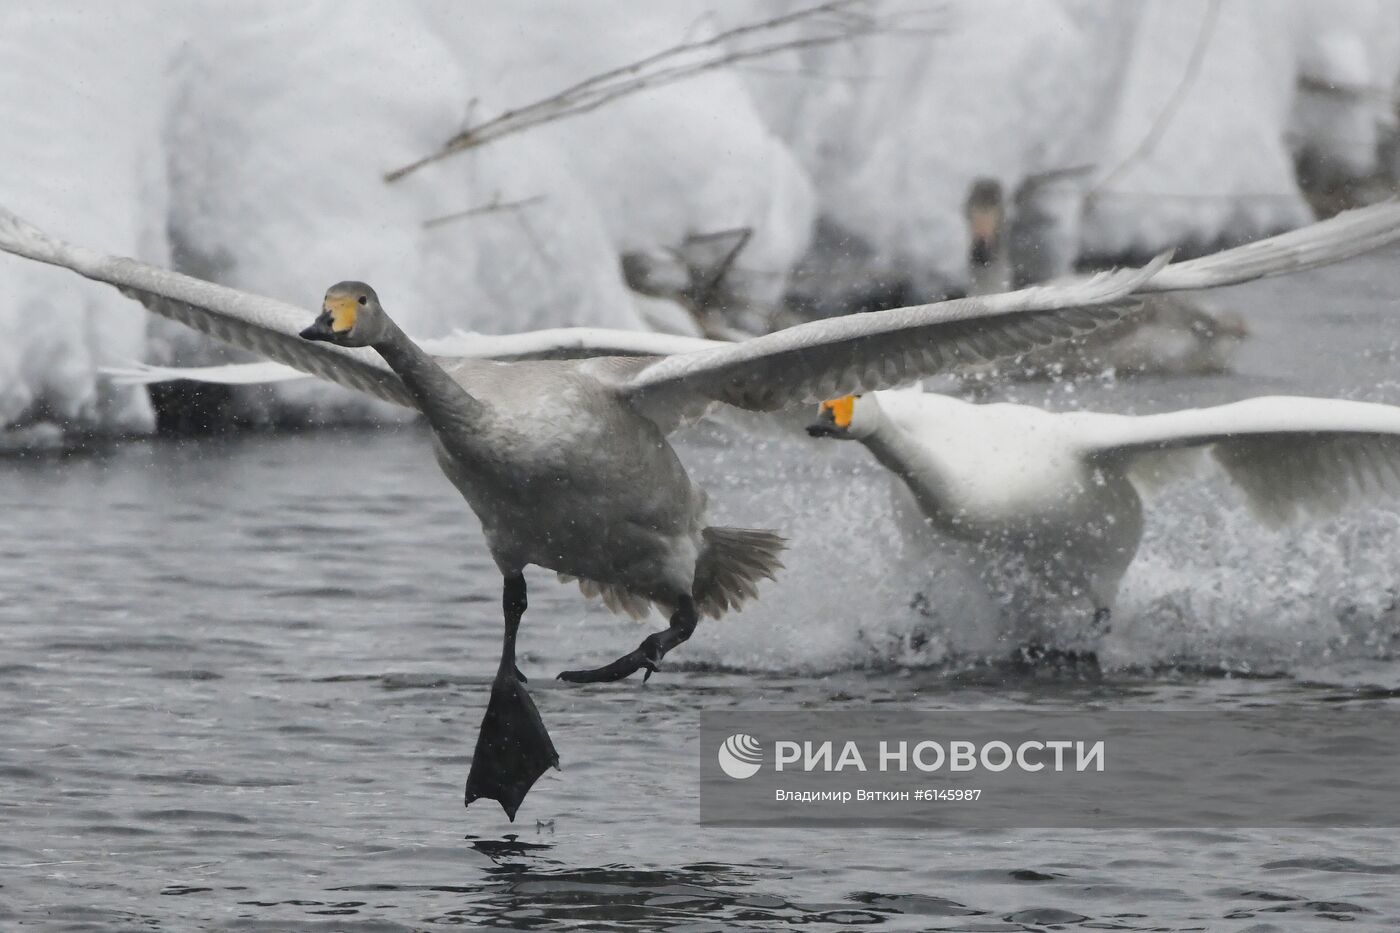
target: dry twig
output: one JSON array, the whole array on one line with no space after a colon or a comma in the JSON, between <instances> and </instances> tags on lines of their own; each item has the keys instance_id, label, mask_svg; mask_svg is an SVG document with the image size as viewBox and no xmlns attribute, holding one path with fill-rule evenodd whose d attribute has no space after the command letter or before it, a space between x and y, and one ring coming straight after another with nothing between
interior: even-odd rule
<instances>
[{"instance_id":1,"label":"dry twig","mask_svg":"<svg viewBox=\"0 0 1400 933\"><path fill-rule=\"evenodd\" d=\"M1210 4L1205 11L1187 63L1177 86L1134 149L1126 156L1086 194L1086 203L1091 204L1103 196L1116 194L1109 187L1127 172L1130 167L1153 150L1162 138L1199 74L1215 28L1222 0L1210 0Z\"/></svg>"},{"instance_id":2,"label":"dry twig","mask_svg":"<svg viewBox=\"0 0 1400 933\"><path fill-rule=\"evenodd\" d=\"M710 38L686 41L624 66L594 75L543 99L510 110L455 135L432 154L386 174L385 182L394 182L424 166L460 152L539 125L591 111L621 97L686 79L695 75L784 52L823 46L889 31L890 25L860 11L862 0L829 0L814 6L716 33ZM794 37L768 39L773 33L807 26L810 30Z\"/></svg>"},{"instance_id":3,"label":"dry twig","mask_svg":"<svg viewBox=\"0 0 1400 933\"><path fill-rule=\"evenodd\" d=\"M424 221L422 225L426 230L458 220L493 213L501 213L521 210L545 200L545 195L538 195L511 201L501 201L498 193L490 202Z\"/></svg>"}]
</instances>

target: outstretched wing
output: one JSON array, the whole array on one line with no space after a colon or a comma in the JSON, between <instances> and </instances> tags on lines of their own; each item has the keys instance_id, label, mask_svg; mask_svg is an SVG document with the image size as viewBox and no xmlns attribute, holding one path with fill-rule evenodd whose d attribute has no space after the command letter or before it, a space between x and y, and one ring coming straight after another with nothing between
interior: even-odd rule
<instances>
[{"instance_id":1,"label":"outstretched wing","mask_svg":"<svg viewBox=\"0 0 1400 933\"><path fill-rule=\"evenodd\" d=\"M878 389L934 374L955 365L1016 355L1056 339L1107 324L1125 313L1123 299L1134 293L1222 286L1313 267L1349 257L1400 238L1400 203L1392 201L1342 214L1332 220L1166 268L1164 255L1144 268L1102 274L1089 279L1001 294L814 322L729 346L671 357L637 368L617 388L645 411L669 414L707 400L760 410L816 401L837 394Z\"/></svg>"},{"instance_id":2,"label":"outstretched wing","mask_svg":"<svg viewBox=\"0 0 1400 933\"><path fill-rule=\"evenodd\" d=\"M1400 407L1355 401L1296 397L1260 397L1227 405L1146 416L1091 415L1083 417L1080 438L1087 458L1131 466L1134 460L1163 451L1205 446L1240 488L1257 514L1271 523L1285 522L1301 511L1329 513L1358 497L1400 492Z\"/></svg>"},{"instance_id":3,"label":"outstretched wing","mask_svg":"<svg viewBox=\"0 0 1400 933\"><path fill-rule=\"evenodd\" d=\"M1207 288L1237 284L1268 276L1297 272L1340 261L1369 251L1395 241L1400 234L1400 201L1393 200L1341 213L1328 220L1196 259L1172 264L1144 285L1139 291L1152 292Z\"/></svg>"},{"instance_id":4,"label":"outstretched wing","mask_svg":"<svg viewBox=\"0 0 1400 933\"><path fill-rule=\"evenodd\" d=\"M1165 254L1143 268L1104 273L1069 284L1036 287L1009 293L820 320L717 348L668 357L640 368L617 388L646 412L653 408L673 410L691 403L717 401L752 410L769 411L790 405L814 402L838 394L875 390L930 376L957 365L1009 357L1116 322L1136 306L1123 300L1166 264Z\"/></svg>"},{"instance_id":5,"label":"outstretched wing","mask_svg":"<svg viewBox=\"0 0 1400 933\"><path fill-rule=\"evenodd\" d=\"M611 356L628 357L673 355L724 346L724 341L654 332L588 327L562 327L502 335L481 334L458 330L444 337L418 341L426 351L438 357L491 359L499 361L584 359Z\"/></svg>"},{"instance_id":6,"label":"outstretched wing","mask_svg":"<svg viewBox=\"0 0 1400 933\"><path fill-rule=\"evenodd\" d=\"M372 351L303 340L297 334L315 319L315 313L292 305L200 280L131 259L103 254L53 238L0 207L0 250L72 270L90 279L111 284L152 311L229 343L305 372L407 407L417 407L399 379Z\"/></svg>"},{"instance_id":7,"label":"outstretched wing","mask_svg":"<svg viewBox=\"0 0 1400 933\"><path fill-rule=\"evenodd\" d=\"M460 331L438 338L415 339L416 343L446 366L460 359L486 359L502 361L590 359L596 357L656 357L722 346L722 342L700 338L640 331L584 327L564 327L504 335L491 335ZM172 367L138 363L125 367L110 367L103 370L118 385L133 385L185 380L230 385L244 385L272 383L308 378L311 374L273 361L196 367Z\"/></svg>"},{"instance_id":8,"label":"outstretched wing","mask_svg":"<svg viewBox=\"0 0 1400 933\"><path fill-rule=\"evenodd\" d=\"M180 380L187 380L211 384L234 385L269 384L311 378L311 374L284 364L270 361L189 367L174 367L136 362L125 366L103 367L99 371L118 386L148 385Z\"/></svg>"}]
</instances>

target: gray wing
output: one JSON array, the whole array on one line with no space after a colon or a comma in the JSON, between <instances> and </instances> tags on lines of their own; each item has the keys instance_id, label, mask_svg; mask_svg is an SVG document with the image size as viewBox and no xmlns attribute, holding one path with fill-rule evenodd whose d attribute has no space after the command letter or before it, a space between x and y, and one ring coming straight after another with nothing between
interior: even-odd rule
<instances>
[{"instance_id":1,"label":"gray wing","mask_svg":"<svg viewBox=\"0 0 1400 933\"><path fill-rule=\"evenodd\" d=\"M1206 288L1237 284L1263 277L1301 271L1347 259L1395 241L1400 235L1400 201L1389 201L1341 213L1328 220L1200 258L1170 265L1141 288L1141 293Z\"/></svg>"},{"instance_id":2,"label":"gray wing","mask_svg":"<svg viewBox=\"0 0 1400 933\"><path fill-rule=\"evenodd\" d=\"M321 378L409 407L417 407L396 375L371 350L346 348L303 340L297 334L314 319L315 313L292 305L215 284L130 259L103 254L53 238L0 207L0 250L41 262L67 268L87 278L113 285L152 311L231 344Z\"/></svg>"},{"instance_id":3,"label":"gray wing","mask_svg":"<svg viewBox=\"0 0 1400 933\"><path fill-rule=\"evenodd\" d=\"M1013 356L1049 342L1112 322L1126 311L1121 301L1130 294L1223 286L1311 268L1348 258L1400 239L1400 202L1391 201L1341 214L1330 220L1188 262L1166 266L1162 255L1147 267L1003 294L816 322L722 348L674 356L643 367L617 387L643 410L655 409L663 419L691 404L690 398L765 410L827 398L835 394L883 388L940 372L958 364Z\"/></svg>"},{"instance_id":4,"label":"gray wing","mask_svg":"<svg viewBox=\"0 0 1400 933\"><path fill-rule=\"evenodd\" d=\"M1066 284L1036 287L1008 293L821 320L717 348L667 357L643 367L616 387L642 410L664 422L696 403L717 401L752 410L769 411L790 405L814 402L840 394L885 388L936 374L957 365L1009 357L1117 321L1136 306L1122 301L1164 266L1170 254L1164 254L1143 268L1109 272Z\"/></svg>"}]
</instances>

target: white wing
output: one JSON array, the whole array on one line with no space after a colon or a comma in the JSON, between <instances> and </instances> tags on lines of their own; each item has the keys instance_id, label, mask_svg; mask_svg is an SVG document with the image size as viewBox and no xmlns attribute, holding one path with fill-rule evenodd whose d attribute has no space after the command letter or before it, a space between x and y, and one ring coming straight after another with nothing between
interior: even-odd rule
<instances>
[{"instance_id":1,"label":"white wing","mask_svg":"<svg viewBox=\"0 0 1400 933\"><path fill-rule=\"evenodd\" d=\"M1098 326L1120 316L1123 306L1105 306L1138 291L1164 291L1226 285L1308 268L1349 257L1400 238L1400 203L1392 201L1343 214L1325 222L1160 270L1164 256L1145 267L1009 293L813 322L725 347L667 358L633 370L618 389L660 420L703 401L719 401L760 411L822 399L836 394L884 388L936 373L953 365L1019 354L1056 338Z\"/></svg>"},{"instance_id":2,"label":"white wing","mask_svg":"<svg viewBox=\"0 0 1400 933\"><path fill-rule=\"evenodd\" d=\"M666 356L723 346L726 342L696 337L641 331L586 327L562 327L505 335L489 335L458 330L447 336L419 341L426 351L441 358L480 358L504 361L548 359L579 359L603 356Z\"/></svg>"},{"instance_id":3,"label":"white wing","mask_svg":"<svg viewBox=\"0 0 1400 933\"><path fill-rule=\"evenodd\" d=\"M500 361L590 358L600 356L662 356L721 346L723 342L676 335L602 328L566 327L503 335L487 335L457 330L445 337L414 340L425 350L445 363L455 359L490 359ZM280 363L255 362L201 367L170 367L136 363L128 367L106 367L101 371L119 385L149 384L177 380L188 380L229 385L265 384L309 378L310 374Z\"/></svg>"},{"instance_id":4,"label":"white wing","mask_svg":"<svg viewBox=\"0 0 1400 933\"><path fill-rule=\"evenodd\" d=\"M1080 440L1088 458L1131 466L1133 461L1156 452L1206 446L1242 490L1259 517L1277 524L1292 519L1300 510L1325 513L1335 511L1355 497L1400 492L1400 407L1355 401L1293 397L1261 397L1222 406L1146 416L1066 415L1080 422Z\"/></svg>"},{"instance_id":5,"label":"white wing","mask_svg":"<svg viewBox=\"0 0 1400 933\"><path fill-rule=\"evenodd\" d=\"M1140 291L1151 292L1206 288L1236 284L1267 276L1301 271L1352 257L1395 241L1400 223L1400 201L1389 201L1342 213L1328 220L1193 260L1172 264L1146 284Z\"/></svg>"},{"instance_id":6,"label":"white wing","mask_svg":"<svg viewBox=\"0 0 1400 933\"><path fill-rule=\"evenodd\" d=\"M250 363L216 365L197 367L170 367L137 362L125 367L103 367L99 371L118 386L146 385L178 380L188 380L206 383L229 385L268 384L310 378L310 374L278 362L265 361Z\"/></svg>"},{"instance_id":7,"label":"white wing","mask_svg":"<svg viewBox=\"0 0 1400 933\"><path fill-rule=\"evenodd\" d=\"M0 207L0 250L69 269L91 279L112 284L156 313L188 325L200 331L299 370L410 408L416 406L396 375L371 350L351 349L301 339L297 333L313 321L317 313L274 300L224 287L130 259L106 255L52 238Z\"/></svg>"}]
</instances>

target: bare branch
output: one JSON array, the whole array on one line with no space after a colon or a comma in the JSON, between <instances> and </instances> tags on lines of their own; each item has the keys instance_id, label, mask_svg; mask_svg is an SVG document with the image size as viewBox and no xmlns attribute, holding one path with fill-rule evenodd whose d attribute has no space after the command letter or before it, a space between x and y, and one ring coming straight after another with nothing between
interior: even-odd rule
<instances>
[{"instance_id":1,"label":"bare branch","mask_svg":"<svg viewBox=\"0 0 1400 933\"><path fill-rule=\"evenodd\" d=\"M386 174L386 182L395 182L418 169L453 154L549 122L585 113L626 95L679 81L705 72L780 53L828 45L891 31L891 23L861 12L865 0L830 0L804 9L724 30L706 39L686 41L623 66L598 73L545 98L509 110L449 138L438 151ZM795 28L810 30L797 36L745 44L757 36Z\"/></svg>"},{"instance_id":2,"label":"bare branch","mask_svg":"<svg viewBox=\"0 0 1400 933\"><path fill-rule=\"evenodd\" d=\"M546 195L538 195L511 201L501 201L498 193L489 203L470 208L424 221L422 225L426 230L455 221L486 214L518 211L546 200Z\"/></svg>"},{"instance_id":3,"label":"bare branch","mask_svg":"<svg viewBox=\"0 0 1400 933\"><path fill-rule=\"evenodd\" d=\"M1086 194L1086 203L1091 204L1110 192L1110 186L1116 181L1135 163L1154 149L1171 123L1198 75L1214 32L1222 0L1212 0L1203 15L1197 36L1182 75L1174 91L1134 149L1126 156Z\"/></svg>"},{"instance_id":4,"label":"bare branch","mask_svg":"<svg viewBox=\"0 0 1400 933\"><path fill-rule=\"evenodd\" d=\"M754 231L752 227L745 227L694 236L690 238L692 242L705 240L733 238L734 242L705 282L701 283L694 291L693 299L696 306L702 309L708 308L715 300L725 279L733 268L736 259L752 238Z\"/></svg>"}]
</instances>

